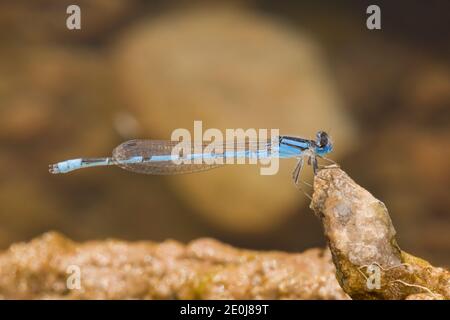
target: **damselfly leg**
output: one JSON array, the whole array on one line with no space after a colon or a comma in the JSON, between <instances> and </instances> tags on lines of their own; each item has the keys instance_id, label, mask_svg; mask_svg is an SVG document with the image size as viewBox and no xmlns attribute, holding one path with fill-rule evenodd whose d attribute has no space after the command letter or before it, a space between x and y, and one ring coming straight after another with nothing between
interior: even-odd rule
<instances>
[{"instance_id":1,"label":"damselfly leg","mask_svg":"<svg viewBox=\"0 0 450 320\"><path fill-rule=\"evenodd\" d=\"M316 157L327 161L332 164L325 165L317 164L317 171L326 168L340 168L339 164L337 163L333 160L325 157L321 155L316 155Z\"/></svg>"},{"instance_id":2,"label":"damselfly leg","mask_svg":"<svg viewBox=\"0 0 450 320\"><path fill-rule=\"evenodd\" d=\"M295 184L298 184L299 178L300 173L303 167L303 157L299 157L296 165L292 173L292 177L294 181Z\"/></svg>"},{"instance_id":3,"label":"damselfly leg","mask_svg":"<svg viewBox=\"0 0 450 320\"><path fill-rule=\"evenodd\" d=\"M299 157L296 165L292 173L292 177L294 181L295 186L304 193L304 195L308 197L311 201L312 199L312 198L300 185L300 183L302 183L309 187L312 187L312 185L304 181L300 178L300 175L302 171L304 163L304 159L303 157Z\"/></svg>"},{"instance_id":4,"label":"damselfly leg","mask_svg":"<svg viewBox=\"0 0 450 320\"><path fill-rule=\"evenodd\" d=\"M330 165L334 165L338 167L340 166L333 160L326 157L322 155L316 155L316 157L318 157L324 160L329 162L330 163L332 164ZM323 168L328 166L323 165L325 166L321 166L319 167Z\"/></svg>"}]
</instances>

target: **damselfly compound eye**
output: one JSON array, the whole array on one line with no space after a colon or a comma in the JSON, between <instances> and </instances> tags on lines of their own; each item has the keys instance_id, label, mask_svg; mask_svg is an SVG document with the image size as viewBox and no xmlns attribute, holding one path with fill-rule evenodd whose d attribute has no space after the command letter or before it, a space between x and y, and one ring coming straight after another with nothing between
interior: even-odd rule
<instances>
[{"instance_id":1,"label":"damselfly compound eye","mask_svg":"<svg viewBox=\"0 0 450 320\"><path fill-rule=\"evenodd\" d=\"M316 137L316 143L318 147L322 148L328 145L329 143L329 137L327 133L323 131L318 131Z\"/></svg>"}]
</instances>

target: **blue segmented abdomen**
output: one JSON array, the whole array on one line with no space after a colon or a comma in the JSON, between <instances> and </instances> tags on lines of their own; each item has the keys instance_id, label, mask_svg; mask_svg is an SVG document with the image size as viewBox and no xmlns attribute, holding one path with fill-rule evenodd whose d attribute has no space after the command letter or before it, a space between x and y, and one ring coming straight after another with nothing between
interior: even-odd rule
<instances>
[{"instance_id":1,"label":"blue segmented abdomen","mask_svg":"<svg viewBox=\"0 0 450 320\"><path fill-rule=\"evenodd\" d=\"M62 173L66 173L77 169L81 167L82 161L82 159L80 158L78 159L73 159L60 162L56 164L57 170Z\"/></svg>"},{"instance_id":2,"label":"blue segmented abdomen","mask_svg":"<svg viewBox=\"0 0 450 320\"><path fill-rule=\"evenodd\" d=\"M78 169L97 166L106 166L112 164L112 158L95 158L86 159L82 158L73 159L67 160L50 165L49 170L52 173L67 173Z\"/></svg>"}]
</instances>

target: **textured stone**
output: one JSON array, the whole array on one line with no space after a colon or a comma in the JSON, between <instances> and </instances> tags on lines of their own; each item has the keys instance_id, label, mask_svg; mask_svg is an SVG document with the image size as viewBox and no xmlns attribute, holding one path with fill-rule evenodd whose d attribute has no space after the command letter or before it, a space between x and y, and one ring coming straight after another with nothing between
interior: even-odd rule
<instances>
[{"instance_id":1,"label":"textured stone","mask_svg":"<svg viewBox=\"0 0 450 320\"><path fill-rule=\"evenodd\" d=\"M240 250L211 239L199 239L185 245L175 241L166 241L160 244L151 242L137 242L133 243L115 240L95 241L80 244L71 241L56 233L48 233L28 243L13 244L7 251L0 254L0 298L7 299L27 298L32 299L64 298L71 299L344 299L348 298L339 286L334 275L334 269L329 251L321 249L313 249L297 254ZM69 290L66 284L68 279L73 273L68 272L70 265L79 267L81 288Z\"/></svg>"},{"instance_id":2,"label":"textured stone","mask_svg":"<svg viewBox=\"0 0 450 320\"><path fill-rule=\"evenodd\" d=\"M395 230L385 205L366 190L357 184L343 171L336 167L329 167L320 171L315 178L313 199L311 206L322 221L326 237L335 263L337 278L342 287L352 298L363 299L418 299L432 297L436 299L450 298L450 274L446 269L434 267L427 262L400 250L395 238ZM379 271L380 288L373 287L373 271L369 271L371 266Z\"/></svg>"}]
</instances>

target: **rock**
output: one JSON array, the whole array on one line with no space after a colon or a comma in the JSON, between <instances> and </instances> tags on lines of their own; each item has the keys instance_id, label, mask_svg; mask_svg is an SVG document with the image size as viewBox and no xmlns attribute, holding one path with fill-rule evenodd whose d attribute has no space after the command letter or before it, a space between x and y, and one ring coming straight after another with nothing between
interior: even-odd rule
<instances>
[{"instance_id":1,"label":"rock","mask_svg":"<svg viewBox=\"0 0 450 320\"><path fill-rule=\"evenodd\" d=\"M172 131L178 128L186 128L192 131L194 120L202 120L205 128L257 128L279 128L282 134L287 134L314 137L316 131L330 129L335 141L346 141L337 145L335 157L345 154L353 145L354 127L350 119L342 112L340 99L335 90L333 82L327 71L319 46L305 34L298 32L274 19L241 9L207 6L201 9L185 9L181 12L172 12L142 23L125 31L115 53L118 76L128 105L147 132L148 138L161 139L170 139ZM275 176L260 176L256 168L241 166L226 167L203 174L188 175L168 178L172 187L183 201L217 227L236 232L261 232L271 230L284 221L305 198L299 198L296 189L292 187L290 176L294 163L283 160L279 174Z\"/></svg>"},{"instance_id":2,"label":"rock","mask_svg":"<svg viewBox=\"0 0 450 320\"><path fill-rule=\"evenodd\" d=\"M329 252L322 249L312 249L303 253L293 254L278 252L262 252L237 249L211 239L198 239L186 245L171 240L160 243L148 242L127 242L115 240L95 241L84 243L75 243L52 231L28 243L13 244L7 251L0 253L0 298L7 299L153 299L344 299L348 298L339 286L334 275L334 269ZM67 285L70 276L75 274L73 270L78 270L80 277L79 289L69 289Z\"/></svg>"},{"instance_id":3,"label":"rock","mask_svg":"<svg viewBox=\"0 0 450 320\"><path fill-rule=\"evenodd\" d=\"M423 297L416 294L425 294L436 299L446 298L450 300L450 272L442 268L434 267L426 261L411 255L401 250L396 241L396 233L385 205L366 190L359 186L343 171L336 167L330 167L320 171L314 181L314 192L311 207L320 218L323 224L325 234L332 254L338 280L345 292L355 299L413 299Z\"/></svg>"}]
</instances>

